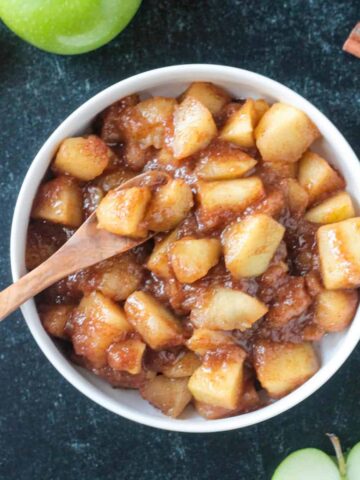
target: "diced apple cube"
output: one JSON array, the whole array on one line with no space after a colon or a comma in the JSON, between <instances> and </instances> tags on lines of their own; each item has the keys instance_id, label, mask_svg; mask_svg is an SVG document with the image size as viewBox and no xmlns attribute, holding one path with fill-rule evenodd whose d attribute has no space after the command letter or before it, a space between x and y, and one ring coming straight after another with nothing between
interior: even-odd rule
<instances>
[{"instance_id":1,"label":"diced apple cube","mask_svg":"<svg viewBox=\"0 0 360 480\"><path fill-rule=\"evenodd\" d=\"M309 195L309 206L321 199L324 194L329 194L345 187L345 183L342 177L330 166L328 162L317 154L309 151L302 158L299 165L298 180L301 186L306 189Z\"/></svg>"},{"instance_id":2,"label":"diced apple cube","mask_svg":"<svg viewBox=\"0 0 360 480\"><path fill-rule=\"evenodd\" d=\"M190 402L192 397L188 387L188 378L168 378L163 375L159 375L144 384L140 389L141 396L152 405L160 410L166 415L173 417L178 417Z\"/></svg>"},{"instance_id":3,"label":"diced apple cube","mask_svg":"<svg viewBox=\"0 0 360 480\"><path fill-rule=\"evenodd\" d=\"M145 222L148 228L153 231L166 231L173 228L186 217L193 205L193 195L190 187L183 179L171 179L164 185L160 186L153 196L149 205L145 220Z\"/></svg>"},{"instance_id":4,"label":"diced apple cube","mask_svg":"<svg viewBox=\"0 0 360 480\"><path fill-rule=\"evenodd\" d=\"M259 177L255 177L233 180L229 180L209 182L198 182L198 198L203 215L214 215L222 211L228 211L237 213L241 213L249 206L262 198L265 194L263 184Z\"/></svg>"},{"instance_id":5,"label":"diced apple cube","mask_svg":"<svg viewBox=\"0 0 360 480\"><path fill-rule=\"evenodd\" d=\"M129 339L114 343L109 347L107 355L107 360L110 367L119 371L125 371L134 375L139 374L142 370L142 360L146 345L140 339Z\"/></svg>"},{"instance_id":6,"label":"diced apple cube","mask_svg":"<svg viewBox=\"0 0 360 480\"><path fill-rule=\"evenodd\" d=\"M158 149L162 148L164 145L167 125L171 122L174 111L177 104L176 99L165 97L152 97L137 104L133 109L142 116L142 121L137 129L136 135L142 147L145 148L152 146Z\"/></svg>"},{"instance_id":7,"label":"diced apple cube","mask_svg":"<svg viewBox=\"0 0 360 480\"><path fill-rule=\"evenodd\" d=\"M317 236L317 242L319 251L322 279L325 286L328 290L338 289L356 288L360 286L360 251L359 247L360 241L360 217L357 217L336 223L322 226L318 229Z\"/></svg>"},{"instance_id":8,"label":"diced apple cube","mask_svg":"<svg viewBox=\"0 0 360 480\"><path fill-rule=\"evenodd\" d=\"M227 268L235 278L250 277L258 276L266 271L285 233L285 228L269 216L262 214L255 214L247 217L240 222L231 224L223 233L223 239L225 258L225 263Z\"/></svg>"},{"instance_id":9,"label":"diced apple cube","mask_svg":"<svg viewBox=\"0 0 360 480\"><path fill-rule=\"evenodd\" d=\"M218 114L225 105L230 102L231 98L230 95L221 88L211 83L207 82L193 82L185 92L181 95L180 99L182 102L185 98L190 97L194 98L200 102L210 111L212 115Z\"/></svg>"},{"instance_id":10,"label":"diced apple cube","mask_svg":"<svg viewBox=\"0 0 360 480\"><path fill-rule=\"evenodd\" d=\"M203 148L207 146L217 133L217 129L213 118L210 111L199 101L192 97L186 97L176 110L174 116L174 135L172 147L175 159L181 159L192 155Z\"/></svg>"},{"instance_id":11,"label":"diced apple cube","mask_svg":"<svg viewBox=\"0 0 360 480\"><path fill-rule=\"evenodd\" d=\"M196 305L191 312L191 322L198 328L206 328L216 330L229 330L238 329L243 331L249 328L260 318L266 314L268 310L267 306L256 298L249 295L239 290L217 287L206 291L199 299Z\"/></svg>"},{"instance_id":12,"label":"diced apple cube","mask_svg":"<svg viewBox=\"0 0 360 480\"><path fill-rule=\"evenodd\" d=\"M214 238L203 238L199 239L187 237L181 239L174 242L170 248L170 255L171 265L177 279L182 283L192 283L206 275L210 269L218 263L221 253L221 244L219 240Z\"/></svg>"},{"instance_id":13,"label":"diced apple cube","mask_svg":"<svg viewBox=\"0 0 360 480\"><path fill-rule=\"evenodd\" d=\"M47 220L51 222L57 223L72 227L76 227L80 226L83 220L82 197L81 189L73 179L64 176L60 176L45 183L40 186L34 201L32 209L31 218L38 219Z\"/></svg>"},{"instance_id":14,"label":"diced apple cube","mask_svg":"<svg viewBox=\"0 0 360 480\"><path fill-rule=\"evenodd\" d=\"M196 400L211 405L218 406L229 409L235 409L239 402L243 390L244 370L244 362L246 354L240 347L234 346L223 351L219 351L214 354L209 354L204 360L203 364L194 372L189 381L188 388Z\"/></svg>"},{"instance_id":15,"label":"diced apple cube","mask_svg":"<svg viewBox=\"0 0 360 480\"><path fill-rule=\"evenodd\" d=\"M55 337L64 339L68 339L68 336L66 332L66 325L71 313L75 306L73 305L39 305L39 315L42 323L46 331L51 335Z\"/></svg>"},{"instance_id":16,"label":"diced apple cube","mask_svg":"<svg viewBox=\"0 0 360 480\"><path fill-rule=\"evenodd\" d=\"M306 210L309 200L309 196L306 190L300 185L298 181L293 178L287 178L280 181L280 186L285 196L290 212L295 216L302 216Z\"/></svg>"},{"instance_id":17,"label":"diced apple cube","mask_svg":"<svg viewBox=\"0 0 360 480\"><path fill-rule=\"evenodd\" d=\"M355 211L351 197L347 192L341 192L324 201L311 209L305 214L305 219L310 222L324 224L334 223L351 218L355 216Z\"/></svg>"},{"instance_id":18,"label":"diced apple cube","mask_svg":"<svg viewBox=\"0 0 360 480\"><path fill-rule=\"evenodd\" d=\"M150 295L142 291L137 291L129 296L125 304L125 310L129 321L134 327L150 347L155 350L182 344L183 342L182 328L180 323L173 314L154 298Z\"/></svg>"},{"instance_id":19,"label":"diced apple cube","mask_svg":"<svg viewBox=\"0 0 360 480\"><path fill-rule=\"evenodd\" d=\"M339 290L335 291L329 290L322 290L316 298L315 307L314 322L322 327L327 332L336 332L344 330L352 321L356 311L358 303L358 292L355 290Z\"/></svg>"},{"instance_id":20,"label":"diced apple cube","mask_svg":"<svg viewBox=\"0 0 360 480\"><path fill-rule=\"evenodd\" d=\"M263 388L265 388L270 396L274 398L279 398L289 393L302 384L315 374L319 368L319 361L313 347L310 343L277 343L266 340L262 340L255 345L254 352L254 361L257 377Z\"/></svg>"},{"instance_id":21,"label":"diced apple cube","mask_svg":"<svg viewBox=\"0 0 360 480\"><path fill-rule=\"evenodd\" d=\"M255 115L255 126L258 124L265 112L269 110L270 106L266 100L262 99L257 99L254 101Z\"/></svg>"},{"instance_id":22,"label":"diced apple cube","mask_svg":"<svg viewBox=\"0 0 360 480\"><path fill-rule=\"evenodd\" d=\"M194 372L201 364L199 357L195 353L187 351L182 353L176 360L173 364L167 364L162 367L160 371L166 376L170 378L179 378L190 377Z\"/></svg>"},{"instance_id":23,"label":"diced apple cube","mask_svg":"<svg viewBox=\"0 0 360 480\"><path fill-rule=\"evenodd\" d=\"M239 149L233 148L226 151L217 151L213 154L206 155L198 164L195 169L195 173L199 179L208 181L219 180L224 180L240 178L256 165L257 161Z\"/></svg>"},{"instance_id":24,"label":"diced apple cube","mask_svg":"<svg viewBox=\"0 0 360 480\"><path fill-rule=\"evenodd\" d=\"M255 130L256 145L259 150L264 161L269 162L282 162L289 163L298 161L302 155L316 139L320 137L320 132L314 124L304 112L290 105L278 102L274 104L264 114Z\"/></svg>"},{"instance_id":25,"label":"diced apple cube","mask_svg":"<svg viewBox=\"0 0 360 480\"><path fill-rule=\"evenodd\" d=\"M202 356L211 351L217 350L220 347L225 347L225 348L229 345L234 345L235 343L233 338L229 334L222 332L208 329L204 328L198 328L194 330L194 331L192 336L187 340L186 344L189 349L197 354Z\"/></svg>"},{"instance_id":26,"label":"diced apple cube","mask_svg":"<svg viewBox=\"0 0 360 480\"><path fill-rule=\"evenodd\" d=\"M143 267L137 263L133 255L129 253L115 256L96 265L89 272L87 278L91 288L95 288L108 297L116 301L120 301L124 300L132 293L139 288L143 275Z\"/></svg>"},{"instance_id":27,"label":"diced apple cube","mask_svg":"<svg viewBox=\"0 0 360 480\"><path fill-rule=\"evenodd\" d=\"M172 273L170 269L169 260L169 248L176 239L177 237L177 230L174 230L163 239L159 243L155 244L154 248L147 262L146 267L152 272L156 275L162 278L166 279L171 277Z\"/></svg>"},{"instance_id":28,"label":"diced apple cube","mask_svg":"<svg viewBox=\"0 0 360 480\"><path fill-rule=\"evenodd\" d=\"M99 228L103 228L108 231L115 234L133 237L145 237L148 231L140 225L145 215L146 210L151 198L151 192L149 187L134 187L121 190L111 190L102 200L96 212Z\"/></svg>"},{"instance_id":29,"label":"diced apple cube","mask_svg":"<svg viewBox=\"0 0 360 480\"><path fill-rule=\"evenodd\" d=\"M67 174L83 181L89 181L102 174L108 165L110 157L112 153L105 143L100 138L95 135L91 135L87 137L75 137L65 139L61 144L54 161L52 168L57 173Z\"/></svg>"},{"instance_id":30,"label":"diced apple cube","mask_svg":"<svg viewBox=\"0 0 360 480\"><path fill-rule=\"evenodd\" d=\"M128 321L122 308L117 304L99 292L94 292L89 295L84 296L79 305L73 312L71 318L72 342L76 353L85 357L97 368L105 366L107 362L107 349L113 343L123 340L128 332L134 330Z\"/></svg>"},{"instance_id":31,"label":"diced apple cube","mask_svg":"<svg viewBox=\"0 0 360 480\"><path fill-rule=\"evenodd\" d=\"M248 98L238 111L234 112L226 122L220 133L220 138L223 140L234 143L242 147L249 148L255 146L254 129L258 116L258 112L255 108L255 103L253 99Z\"/></svg>"}]
</instances>

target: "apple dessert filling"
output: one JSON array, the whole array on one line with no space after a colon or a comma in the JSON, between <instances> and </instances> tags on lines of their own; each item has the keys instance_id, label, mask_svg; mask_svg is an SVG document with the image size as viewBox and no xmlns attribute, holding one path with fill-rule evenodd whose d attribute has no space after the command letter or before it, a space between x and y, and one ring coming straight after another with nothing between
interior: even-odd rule
<instances>
[{"instance_id":1,"label":"apple dessert filling","mask_svg":"<svg viewBox=\"0 0 360 480\"><path fill-rule=\"evenodd\" d=\"M115 387L138 389L141 396L166 415L178 417L190 403L206 419L216 419L252 411L286 395L307 381L321 366L316 346L323 336L348 328L356 312L360 282L360 222L341 173L324 158L310 149L321 133L306 114L293 106L280 102L271 104L260 98L238 99L212 83L194 82L178 98L156 97L142 99L134 94L117 101L94 119L91 134L63 140L34 200L28 232L26 259L28 268L32 270L58 249L93 211L100 227L114 234L145 240L139 247L64 278L40 294L36 300L40 317L46 331L54 337L74 362L98 375ZM139 173L157 169L167 173L166 182L153 186L120 187Z\"/></svg>"}]
</instances>

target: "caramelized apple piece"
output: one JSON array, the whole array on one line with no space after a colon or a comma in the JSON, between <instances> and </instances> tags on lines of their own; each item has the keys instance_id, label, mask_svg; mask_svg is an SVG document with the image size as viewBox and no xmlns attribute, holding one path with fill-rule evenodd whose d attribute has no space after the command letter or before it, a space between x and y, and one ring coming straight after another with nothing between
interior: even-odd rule
<instances>
[{"instance_id":1,"label":"caramelized apple piece","mask_svg":"<svg viewBox=\"0 0 360 480\"><path fill-rule=\"evenodd\" d=\"M189 379L185 378L168 378L162 375L158 375L150 381L146 382L144 386L140 388L140 392L143 398L155 407L161 410L166 415L173 417L178 417L190 402L191 400L191 393L189 392L187 384Z\"/></svg>"},{"instance_id":2,"label":"caramelized apple piece","mask_svg":"<svg viewBox=\"0 0 360 480\"><path fill-rule=\"evenodd\" d=\"M132 327L127 320L123 310L118 304L107 298L99 292L94 292L87 296L84 296L79 305L73 312L70 320L71 324L72 340L75 352L79 355L86 357L95 367L102 367L106 365L107 361L107 349L113 343L123 340L128 332L132 331Z\"/></svg>"},{"instance_id":3,"label":"caramelized apple piece","mask_svg":"<svg viewBox=\"0 0 360 480\"><path fill-rule=\"evenodd\" d=\"M148 231L140 225L145 215L146 210L151 198L151 190L147 187L133 187L121 190L111 190L102 200L96 212L98 223L98 227L115 234L133 237L145 237Z\"/></svg>"},{"instance_id":4,"label":"caramelized apple piece","mask_svg":"<svg viewBox=\"0 0 360 480\"><path fill-rule=\"evenodd\" d=\"M172 243L170 250L170 255L171 265L178 281L185 283L192 283L206 275L210 269L218 263L221 253L221 244L218 239L206 238L197 239L189 237L185 237Z\"/></svg>"},{"instance_id":5,"label":"caramelized apple piece","mask_svg":"<svg viewBox=\"0 0 360 480\"><path fill-rule=\"evenodd\" d=\"M193 82L183 94L181 95L180 100L182 101L187 98L190 97L194 98L200 102L210 111L212 115L217 115L226 104L230 102L231 98L230 95L221 88L211 83L207 82Z\"/></svg>"},{"instance_id":6,"label":"caramelized apple piece","mask_svg":"<svg viewBox=\"0 0 360 480\"><path fill-rule=\"evenodd\" d=\"M249 216L240 222L231 224L223 233L223 239L225 258L225 263L227 268L235 278L258 276L266 271L284 235L285 228L280 224L267 215L258 214Z\"/></svg>"},{"instance_id":7,"label":"caramelized apple piece","mask_svg":"<svg viewBox=\"0 0 360 480\"><path fill-rule=\"evenodd\" d=\"M197 355L190 351L184 352L176 359L174 363L164 365L160 370L166 377L173 378L179 378L190 377L199 366L200 366L201 362Z\"/></svg>"},{"instance_id":8,"label":"caramelized apple piece","mask_svg":"<svg viewBox=\"0 0 360 480\"><path fill-rule=\"evenodd\" d=\"M319 361L315 352L310 343L301 343L297 344L291 343L276 343L266 340L262 340L257 343L254 348L254 362L258 380L272 398L280 398L294 390L315 374L319 368Z\"/></svg>"},{"instance_id":9,"label":"caramelized apple piece","mask_svg":"<svg viewBox=\"0 0 360 480\"><path fill-rule=\"evenodd\" d=\"M307 212L304 218L310 222L324 224L334 223L351 218L355 216L355 211L351 197L347 192L341 192L324 201L311 209Z\"/></svg>"},{"instance_id":10,"label":"caramelized apple piece","mask_svg":"<svg viewBox=\"0 0 360 480\"><path fill-rule=\"evenodd\" d=\"M230 148L227 150L223 149L211 152L202 158L195 169L195 173L199 179L207 181L235 179L243 176L257 164L256 160L241 150L236 148Z\"/></svg>"},{"instance_id":11,"label":"caramelized apple piece","mask_svg":"<svg viewBox=\"0 0 360 480\"><path fill-rule=\"evenodd\" d=\"M116 370L125 371L131 374L135 375L140 373L142 369L142 360L146 345L140 339L128 339L120 342L114 343L109 347L107 355L107 360L110 367Z\"/></svg>"},{"instance_id":12,"label":"caramelized apple piece","mask_svg":"<svg viewBox=\"0 0 360 480\"><path fill-rule=\"evenodd\" d=\"M327 161L315 153L308 151L301 159L299 166L298 176L298 180L301 186L307 190L309 197L309 206L320 200L323 195L345 188L345 183L342 177L331 167Z\"/></svg>"},{"instance_id":13,"label":"caramelized apple piece","mask_svg":"<svg viewBox=\"0 0 360 480\"><path fill-rule=\"evenodd\" d=\"M326 288L330 290L335 289L339 289L356 288L360 286L360 250L358 247L360 240L360 217L357 217L336 223L322 226L318 229L317 236L317 242L319 251L322 279Z\"/></svg>"},{"instance_id":14,"label":"caramelized apple piece","mask_svg":"<svg viewBox=\"0 0 360 480\"><path fill-rule=\"evenodd\" d=\"M323 290L316 297L315 307L314 322L322 327L327 332L336 332L344 330L352 321L356 311L358 303L358 292L355 290L339 290L335 291L329 290Z\"/></svg>"},{"instance_id":15,"label":"caramelized apple piece","mask_svg":"<svg viewBox=\"0 0 360 480\"><path fill-rule=\"evenodd\" d=\"M293 216L302 216L308 206L309 198L307 191L300 185L298 181L293 178L281 179L280 186L284 194L290 211Z\"/></svg>"},{"instance_id":16,"label":"caramelized apple piece","mask_svg":"<svg viewBox=\"0 0 360 480\"><path fill-rule=\"evenodd\" d=\"M143 267L137 263L134 257L131 253L127 253L118 255L99 263L90 269L87 275L88 286L84 290L95 288L108 297L116 301L120 301L124 300L132 293L138 289L143 278Z\"/></svg>"},{"instance_id":17,"label":"caramelized apple piece","mask_svg":"<svg viewBox=\"0 0 360 480\"><path fill-rule=\"evenodd\" d=\"M173 228L186 217L193 205L193 198L190 186L181 179L171 179L164 185L160 186L153 196L149 205L145 219L145 223L150 230L158 232L161 231L167 231Z\"/></svg>"},{"instance_id":18,"label":"caramelized apple piece","mask_svg":"<svg viewBox=\"0 0 360 480\"><path fill-rule=\"evenodd\" d=\"M222 211L240 213L249 206L263 197L265 193L262 181L257 177L244 178L243 179L218 181L210 182L198 182L198 199L201 209L202 215L215 215Z\"/></svg>"},{"instance_id":19,"label":"caramelized apple piece","mask_svg":"<svg viewBox=\"0 0 360 480\"><path fill-rule=\"evenodd\" d=\"M267 306L256 298L249 295L239 290L217 287L206 291L199 299L196 306L191 310L191 322L198 328L207 328L215 330L229 330L238 329L243 331L251 327L253 323L263 316L268 310Z\"/></svg>"},{"instance_id":20,"label":"caramelized apple piece","mask_svg":"<svg viewBox=\"0 0 360 480\"><path fill-rule=\"evenodd\" d=\"M51 222L57 223L72 227L76 227L80 226L83 220L82 202L83 202L81 190L77 184L73 179L64 176L60 176L45 183L40 186L36 195L32 209L31 217L35 219L47 220Z\"/></svg>"},{"instance_id":21,"label":"caramelized apple piece","mask_svg":"<svg viewBox=\"0 0 360 480\"><path fill-rule=\"evenodd\" d=\"M207 355L204 360L202 365L194 372L189 381L188 387L196 401L202 402L210 405L222 407L228 409L234 409L237 407L243 388L244 361L247 354L239 347L233 346L224 350L220 350L215 353Z\"/></svg>"},{"instance_id":22,"label":"caramelized apple piece","mask_svg":"<svg viewBox=\"0 0 360 480\"><path fill-rule=\"evenodd\" d=\"M125 310L129 321L142 337L147 344L153 349L157 350L182 344L183 342L182 328L180 322L163 305L150 295L141 291L137 291L129 296L125 304Z\"/></svg>"},{"instance_id":23,"label":"caramelized apple piece","mask_svg":"<svg viewBox=\"0 0 360 480\"><path fill-rule=\"evenodd\" d=\"M196 98L190 97L186 97L182 102L175 112L174 117L174 137L172 146L175 159L181 159L192 155L203 148L207 146L217 133L217 129L210 111L200 102Z\"/></svg>"},{"instance_id":24,"label":"caramelized apple piece","mask_svg":"<svg viewBox=\"0 0 360 480\"><path fill-rule=\"evenodd\" d=\"M61 144L52 166L53 170L57 173L70 175L82 181L89 181L102 174L108 165L110 157L112 153L105 143L98 137L94 135L90 135L87 137L75 137L65 139Z\"/></svg>"},{"instance_id":25,"label":"caramelized apple piece","mask_svg":"<svg viewBox=\"0 0 360 480\"><path fill-rule=\"evenodd\" d=\"M152 272L156 275L163 278L170 278L172 275L169 264L169 249L177 237L178 231L174 230L154 246L154 248L147 262L146 267Z\"/></svg>"},{"instance_id":26,"label":"caramelized apple piece","mask_svg":"<svg viewBox=\"0 0 360 480\"><path fill-rule=\"evenodd\" d=\"M253 99L249 98L245 102L240 109L233 113L227 121L220 133L220 139L230 142L232 142L242 147L249 148L255 146L254 129L258 116L258 112L255 108L255 103Z\"/></svg>"},{"instance_id":27,"label":"caramelized apple piece","mask_svg":"<svg viewBox=\"0 0 360 480\"><path fill-rule=\"evenodd\" d=\"M73 310L75 306L73 305L40 305L38 310L41 321L46 331L51 335L58 338L64 339L68 339L68 336L66 332L66 325L70 315Z\"/></svg>"},{"instance_id":28,"label":"caramelized apple piece","mask_svg":"<svg viewBox=\"0 0 360 480\"><path fill-rule=\"evenodd\" d=\"M186 344L189 349L197 354L202 356L211 351L217 350L220 347L224 347L225 350L228 345L234 345L235 343L233 337L227 333L208 329L204 328L196 328L193 333L189 340L187 340Z\"/></svg>"},{"instance_id":29,"label":"caramelized apple piece","mask_svg":"<svg viewBox=\"0 0 360 480\"><path fill-rule=\"evenodd\" d=\"M302 155L316 139L320 137L320 132L307 115L302 111L290 105L279 102L272 105L266 112L261 119L255 131L256 144L264 161L269 162L282 162L289 163L298 161Z\"/></svg>"}]
</instances>

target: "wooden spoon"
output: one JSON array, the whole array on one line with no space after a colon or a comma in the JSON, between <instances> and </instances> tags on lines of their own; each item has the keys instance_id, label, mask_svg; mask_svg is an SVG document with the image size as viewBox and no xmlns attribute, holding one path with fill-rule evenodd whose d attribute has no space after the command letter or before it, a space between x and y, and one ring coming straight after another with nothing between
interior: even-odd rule
<instances>
[{"instance_id":1,"label":"wooden spoon","mask_svg":"<svg viewBox=\"0 0 360 480\"><path fill-rule=\"evenodd\" d=\"M97 219L94 211L68 241L55 253L39 266L25 275L0 293L0 320L2 320L26 301L57 281L77 271L90 266L115 255L131 249L147 241L153 234L143 239L136 239L115 235L97 227ZM158 171L149 171L133 178L116 188L120 189L138 186L154 186L164 183L169 178L166 173Z\"/></svg>"}]
</instances>

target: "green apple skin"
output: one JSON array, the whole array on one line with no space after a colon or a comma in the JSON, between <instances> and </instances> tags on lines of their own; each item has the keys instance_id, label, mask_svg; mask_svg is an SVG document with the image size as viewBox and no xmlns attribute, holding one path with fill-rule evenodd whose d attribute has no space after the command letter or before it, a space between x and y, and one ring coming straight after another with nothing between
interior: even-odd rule
<instances>
[{"instance_id":1,"label":"green apple skin","mask_svg":"<svg viewBox=\"0 0 360 480\"><path fill-rule=\"evenodd\" d=\"M121 32L130 21L141 4L141 0L0 0L0 17L5 24L20 37L31 44L43 50L54 53L66 55L84 53L100 47L108 42Z\"/></svg>"}]
</instances>

